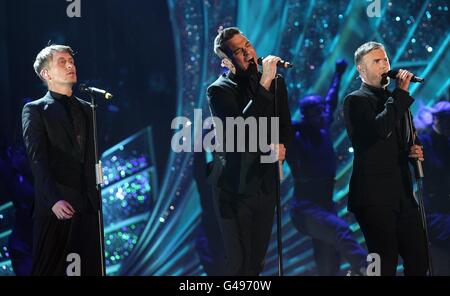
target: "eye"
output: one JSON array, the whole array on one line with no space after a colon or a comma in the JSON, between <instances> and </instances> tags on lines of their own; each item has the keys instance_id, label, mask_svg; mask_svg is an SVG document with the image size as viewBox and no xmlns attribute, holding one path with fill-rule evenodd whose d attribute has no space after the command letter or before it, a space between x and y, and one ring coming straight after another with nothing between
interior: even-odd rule
<instances>
[{"instance_id":1,"label":"eye","mask_svg":"<svg viewBox=\"0 0 450 296\"><path fill-rule=\"evenodd\" d=\"M236 55L242 54L243 50L244 49L240 48L234 51L235 56Z\"/></svg>"}]
</instances>

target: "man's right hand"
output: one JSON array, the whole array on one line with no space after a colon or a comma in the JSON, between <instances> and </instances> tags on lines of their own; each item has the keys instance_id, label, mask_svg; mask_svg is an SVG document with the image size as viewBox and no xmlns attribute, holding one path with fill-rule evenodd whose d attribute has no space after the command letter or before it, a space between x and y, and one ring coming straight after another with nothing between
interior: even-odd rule
<instances>
[{"instance_id":1,"label":"man's right hand","mask_svg":"<svg viewBox=\"0 0 450 296\"><path fill-rule=\"evenodd\" d=\"M399 88L408 92L409 87L411 80L414 75L410 72L406 70L400 69L396 77L397 77L397 88Z\"/></svg>"},{"instance_id":2,"label":"man's right hand","mask_svg":"<svg viewBox=\"0 0 450 296\"><path fill-rule=\"evenodd\" d=\"M60 200L53 205L52 210L53 212L59 220L64 220L71 219L73 216L75 212L75 211L71 205L67 202L63 200Z\"/></svg>"},{"instance_id":3,"label":"man's right hand","mask_svg":"<svg viewBox=\"0 0 450 296\"><path fill-rule=\"evenodd\" d=\"M260 80L260 84L269 92L270 88L272 81L275 77L277 73L277 63L282 60L281 59L281 58L274 56L270 55L265 58L264 58L262 62L263 66L263 71L262 76Z\"/></svg>"}]
</instances>

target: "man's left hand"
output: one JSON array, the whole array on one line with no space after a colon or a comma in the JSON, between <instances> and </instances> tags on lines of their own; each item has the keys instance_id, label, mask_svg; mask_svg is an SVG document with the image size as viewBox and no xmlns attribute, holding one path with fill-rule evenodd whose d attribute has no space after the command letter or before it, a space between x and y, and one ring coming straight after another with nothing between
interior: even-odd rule
<instances>
[{"instance_id":1,"label":"man's left hand","mask_svg":"<svg viewBox=\"0 0 450 296\"><path fill-rule=\"evenodd\" d=\"M417 145L414 145L410 147L409 156L411 158L418 159L420 161L424 161L424 159L423 150L421 146Z\"/></svg>"},{"instance_id":2,"label":"man's left hand","mask_svg":"<svg viewBox=\"0 0 450 296\"><path fill-rule=\"evenodd\" d=\"M278 161L284 161L285 159L286 153L286 149L284 145L285 144L272 144L272 149L274 149L276 153Z\"/></svg>"}]
</instances>

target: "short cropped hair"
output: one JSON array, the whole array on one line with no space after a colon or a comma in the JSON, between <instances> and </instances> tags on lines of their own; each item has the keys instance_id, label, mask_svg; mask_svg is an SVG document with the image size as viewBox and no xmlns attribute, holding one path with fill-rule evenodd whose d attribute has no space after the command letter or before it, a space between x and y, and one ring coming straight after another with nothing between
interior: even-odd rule
<instances>
[{"instance_id":1,"label":"short cropped hair","mask_svg":"<svg viewBox=\"0 0 450 296\"><path fill-rule=\"evenodd\" d=\"M53 44L46 47L40 51L36 57L34 64L33 63L34 70L39 78L45 83L45 79L41 76L41 70L48 66L53 57L54 52L65 52L69 53L73 58L74 54L74 53L70 46Z\"/></svg>"},{"instance_id":2,"label":"short cropped hair","mask_svg":"<svg viewBox=\"0 0 450 296\"><path fill-rule=\"evenodd\" d=\"M365 43L362 45L355 51L354 56L354 61L356 66L360 64L364 56L373 50L378 49L380 48L384 50L385 49L383 45L380 43L379 43L371 41L366 43Z\"/></svg>"},{"instance_id":3,"label":"short cropped hair","mask_svg":"<svg viewBox=\"0 0 450 296\"><path fill-rule=\"evenodd\" d=\"M242 34L242 33L239 28L235 27L229 27L219 31L219 32L214 41L214 50L215 54L221 58L231 58L226 54L225 43L228 41L238 34Z\"/></svg>"}]
</instances>

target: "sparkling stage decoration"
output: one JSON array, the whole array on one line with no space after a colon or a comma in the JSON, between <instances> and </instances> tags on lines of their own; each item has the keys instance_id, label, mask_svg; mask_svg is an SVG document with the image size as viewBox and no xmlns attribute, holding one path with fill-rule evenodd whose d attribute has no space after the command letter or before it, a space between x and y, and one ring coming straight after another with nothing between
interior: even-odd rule
<instances>
[{"instance_id":1,"label":"sparkling stage decoration","mask_svg":"<svg viewBox=\"0 0 450 296\"><path fill-rule=\"evenodd\" d=\"M130 255L140 236L151 213L157 193L157 178L151 129L146 128L104 152L101 157L103 170L102 200L103 208L105 243L105 256L108 275L115 275L120 268L122 262Z\"/></svg>"}]
</instances>

